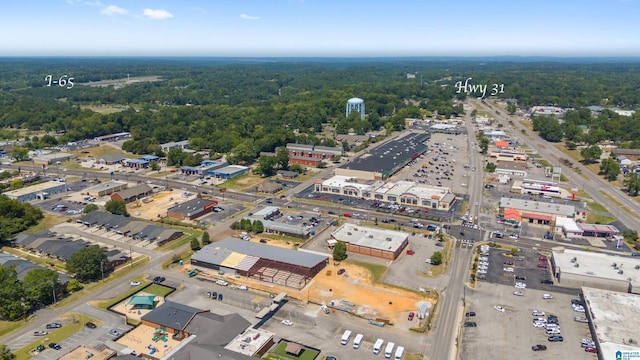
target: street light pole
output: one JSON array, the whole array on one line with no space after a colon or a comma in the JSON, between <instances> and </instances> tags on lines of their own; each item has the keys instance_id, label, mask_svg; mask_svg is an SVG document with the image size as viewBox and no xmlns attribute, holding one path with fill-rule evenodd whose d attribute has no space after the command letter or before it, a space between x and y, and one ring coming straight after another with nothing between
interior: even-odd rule
<instances>
[{"instance_id":1,"label":"street light pole","mask_svg":"<svg viewBox=\"0 0 640 360\"><path fill-rule=\"evenodd\" d=\"M105 261L101 260L101 268L102 282L104 279L104 272L103 265L104 267L104 262Z\"/></svg>"}]
</instances>

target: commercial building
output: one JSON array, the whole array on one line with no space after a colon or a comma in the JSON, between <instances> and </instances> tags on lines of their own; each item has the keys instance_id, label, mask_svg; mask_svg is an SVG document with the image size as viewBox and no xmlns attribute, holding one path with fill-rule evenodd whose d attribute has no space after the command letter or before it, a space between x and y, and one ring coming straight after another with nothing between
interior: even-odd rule
<instances>
[{"instance_id":1,"label":"commercial building","mask_svg":"<svg viewBox=\"0 0 640 360\"><path fill-rule=\"evenodd\" d=\"M244 166L236 165L230 165L218 169L212 170L208 170L208 173L215 177L224 179L228 180L240 176L249 172L249 168Z\"/></svg>"},{"instance_id":2,"label":"commercial building","mask_svg":"<svg viewBox=\"0 0 640 360\"><path fill-rule=\"evenodd\" d=\"M153 189L149 185L145 184L141 184L132 188L125 189L121 191L115 193L110 196L112 200L124 201L125 203L129 203L146 197L152 195Z\"/></svg>"},{"instance_id":3,"label":"commercial building","mask_svg":"<svg viewBox=\"0 0 640 360\"><path fill-rule=\"evenodd\" d=\"M640 294L640 259L633 257L627 257L613 256L608 254L568 249L561 247L554 247L552 251L551 261L552 271L559 285L572 288L579 288L584 286L607 290Z\"/></svg>"},{"instance_id":4,"label":"commercial building","mask_svg":"<svg viewBox=\"0 0 640 360\"><path fill-rule=\"evenodd\" d=\"M331 161L335 156L344 156L344 151L342 147L329 147L316 145L300 144L289 143L286 147L289 157L289 164L298 164L313 167L317 167L322 161ZM275 155L279 149L276 149Z\"/></svg>"},{"instance_id":5,"label":"commercial building","mask_svg":"<svg viewBox=\"0 0 640 360\"><path fill-rule=\"evenodd\" d=\"M264 220L254 215L253 217L246 218L252 221L252 222L258 220L262 222L264 228L264 232L268 234L281 235L305 239L309 237L311 232L305 227L301 225L288 224L269 220L265 219Z\"/></svg>"},{"instance_id":6,"label":"commercial building","mask_svg":"<svg viewBox=\"0 0 640 360\"><path fill-rule=\"evenodd\" d=\"M183 150L187 148L189 144L189 140L183 140L183 141L164 143L165 144L160 144L162 151L166 153L174 149L179 149Z\"/></svg>"},{"instance_id":7,"label":"commercial building","mask_svg":"<svg viewBox=\"0 0 640 360\"><path fill-rule=\"evenodd\" d=\"M451 124L438 123L433 125L429 127L429 132L432 133L438 133L453 134L457 135L461 133L462 131L459 126Z\"/></svg>"},{"instance_id":8,"label":"commercial building","mask_svg":"<svg viewBox=\"0 0 640 360\"><path fill-rule=\"evenodd\" d=\"M148 168L149 166L149 161L141 158L139 159L128 159L124 162L127 167L139 169L142 168Z\"/></svg>"},{"instance_id":9,"label":"commercial building","mask_svg":"<svg viewBox=\"0 0 640 360\"><path fill-rule=\"evenodd\" d=\"M122 139L126 139L131 137L131 134L128 132L120 132L122 133L118 133L107 135L101 136L94 138L94 140L100 142L117 141Z\"/></svg>"},{"instance_id":10,"label":"commercial building","mask_svg":"<svg viewBox=\"0 0 640 360\"><path fill-rule=\"evenodd\" d=\"M76 157L75 155L70 153L39 153L31 157L31 159L35 165L43 165L58 164L62 162L70 160Z\"/></svg>"},{"instance_id":11,"label":"commercial building","mask_svg":"<svg viewBox=\"0 0 640 360\"><path fill-rule=\"evenodd\" d=\"M575 206L556 203L552 203L535 200L518 199L502 197L499 203L499 208L500 214L505 215L508 213L516 213L525 221L532 224L550 225L555 222L556 217L562 216L562 217L586 219L586 214L575 210Z\"/></svg>"},{"instance_id":12,"label":"commercial building","mask_svg":"<svg viewBox=\"0 0 640 360\"><path fill-rule=\"evenodd\" d=\"M286 286L299 289L303 288L314 276L324 269L327 264L329 256L325 256L300 250L294 250L231 238L227 238L205 246L191 257L191 265L224 272L227 276L239 275L254 278L262 281Z\"/></svg>"},{"instance_id":13,"label":"commercial building","mask_svg":"<svg viewBox=\"0 0 640 360\"><path fill-rule=\"evenodd\" d=\"M129 217L125 217L121 215L116 215L100 211L92 211L76 221L78 223L90 227L95 227L137 240L151 242L161 245L165 243L183 236L183 232L170 228L156 225L134 220Z\"/></svg>"},{"instance_id":14,"label":"commercial building","mask_svg":"<svg viewBox=\"0 0 640 360\"><path fill-rule=\"evenodd\" d=\"M268 206L264 208L254 213L253 213L252 217L262 220L269 220L275 216L280 213L280 208L276 206Z\"/></svg>"},{"instance_id":15,"label":"commercial building","mask_svg":"<svg viewBox=\"0 0 640 360\"><path fill-rule=\"evenodd\" d=\"M255 358L261 358L269 349L274 343L274 334L265 330L252 328L248 328L242 333L237 336L225 346L225 349L240 353Z\"/></svg>"},{"instance_id":16,"label":"commercial building","mask_svg":"<svg viewBox=\"0 0 640 360\"><path fill-rule=\"evenodd\" d=\"M416 133L410 133L403 137L389 141L335 169L335 175L354 177L361 181L374 180L385 180L397 172L413 160L417 158L428 150L426 142L430 137L430 134Z\"/></svg>"},{"instance_id":17,"label":"commercial building","mask_svg":"<svg viewBox=\"0 0 640 360\"><path fill-rule=\"evenodd\" d=\"M123 182L112 180L111 181L105 182L86 189L86 193L91 196L95 197L99 197L109 195L127 189L128 185L126 182Z\"/></svg>"},{"instance_id":18,"label":"commercial building","mask_svg":"<svg viewBox=\"0 0 640 360\"><path fill-rule=\"evenodd\" d=\"M499 149L495 149L490 152L489 156L497 162L526 162L528 159L528 155L523 152L512 150ZM507 143L505 142L499 142L502 143Z\"/></svg>"},{"instance_id":19,"label":"commercial building","mask_svg":"<svg viewBox=\"0 0 640 360\"><path fill-rule=\"evenodd\" d=\"M219 203L214 200L208 200L196 198L186 202L170 208L167 211L167 217L172 218L183 220L193 220L205 214L212 212L212 209Z\"/></svg>"},{"instance_id":20,"label":"commercial building","mask_svg":"<svg viewBox=\"0 0 640 360\"><path fill-rule=\"evenodd\" d=\"M43 200L51 196L59 194L66 193L67 189L66 182L49 181L47 182L41 183L26 187L1 193L10 199L13 199L22 202L26 202L38 199Z\"/></svg>"},{"instance_id":21,"label":"commercial building","mask_svg":"<svg viewBox=\"0 0 640 360\"><path fill-rule=\"evenodd\" d=\"M353 98L348 99L346 106L346 112L345 112L347 119L353 111L360 114L360 118L363 120L365 117L365 104L364 100L360 98L355 97Z\"/></svg>"},{"instance_id":22,"label":"commercial building","mask_svg":"<svg viewBox=\"0 0 640 360\"><path fill-rule=\"evenodd\" d=\"M318 193L337 194L348 197L358 198L363 198L369 200L380 201L424 208L442 210L447 211L452 207L456 199L455 195L451 193L449 189L444 187L437 187L420 184L409 181L388 182L380 181L370 181L366 183L359 183L356 178L338 175L326 180L317 179L314 186L314 191Z\"/></svg>"},{"instance_id":23,"label":"commercial building","mask_svg":"<svg viewBox=\"0 0 640 360\"><path fill-rule=\"evenodd\" d=\"M126 158L122 155L116 154L107 154L97 158L96 162L101 165L111 165L122 164L122 163L125 159Z\"/></svg>"},{"instance_id":24,"label":"commercial building","mask_svg":"<svg viewBox=\"0 0 640 360\"><path fill-rule=\"evenodd\" d=\"M640 347L638 343L640 336L640 296L621 292L616 292L587 287L582 287L582 296L585 306L585 315L589 322L589 329L598 350L598 360L629 360L640 359Z\"/></svg>"},{"instance_id":25,"label":"commercial building","mask_svg":"<svg viewBox=\"0 0 640 360\"><path fill-rule=\"evenodd\" d=\"M347 243L347 252L361 254L390 260L394 260L401 254L403 250L408 244L408 233L377 228L360 226L347 222L331 233L331 239Z\"/></svg>"},{"instance_id":26,"label":"commercial building","mask_svg":"<svg viewBox=\"0 0 640 360\"><path fill-rule=\"evenodd\" d=\"M529 179L523 179L514 181L510 192L525 194L534 195L548 196L556 198L565 198L570 196L569 192L559 187L557 182L539 180Z\"/></svg>"}]
</instances>

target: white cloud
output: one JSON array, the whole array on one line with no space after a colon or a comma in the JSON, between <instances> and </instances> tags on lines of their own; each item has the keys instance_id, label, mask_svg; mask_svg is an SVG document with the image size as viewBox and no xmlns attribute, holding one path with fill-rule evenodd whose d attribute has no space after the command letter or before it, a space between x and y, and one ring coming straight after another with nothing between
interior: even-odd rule
<instances>
[{"instance_id":1,"label":"white cloud","mask_svg":"<svg viewBox=\"0 0 640 360\"><path fill-rule=\"evenodd\" d=\"M244 14L244 13L240 15L240 18L248 20L257 20L261 18L256 16L251 16L247 14Z\"/></svg>"},{"instance_id":2,"label":"white cloud","mask_svg":"<svg viewBox=\"0 0 640 360\"><path fill-rule=\"evenodd\" d=\"M101 10L102 14L110 16L113 15L124 15L128 13L128 10L119 7L115 5L110 5Z\"/></svg>"},{"instance_id":3,"label":"white cloud","mask_svg":"<svg viewBox=\"0 0 640 360\"><path fill-rule=\"evenodd\" d=\"M144 9L143 14L145 16L152 19L163 19L172 18L173 14L163 9L156 9L156 10L146 8L148 9Z\"/></svg>"}]
</instances>

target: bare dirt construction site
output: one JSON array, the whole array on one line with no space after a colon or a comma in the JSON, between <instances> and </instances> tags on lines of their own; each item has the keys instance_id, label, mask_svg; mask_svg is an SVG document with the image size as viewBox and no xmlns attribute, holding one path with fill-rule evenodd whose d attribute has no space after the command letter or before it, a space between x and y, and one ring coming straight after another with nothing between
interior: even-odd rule
<instances>
[{"instance_id":1,"label":"bare dirt construction site","mask_svg":"<svg viewBox=\"0 0 640 360\"><path fill-rule=\"evenodd\" d=\"M163 191L155 194L152 196L146 198L148 202L140 201L133 202L127 205L128 212L138 218L149 220L155 220L166 217L168 209L178 204L183 203L196 197L195 194L187 196L182 196L185 192L181 190L172 190L170 191Z\"/></svg>"}]
</instances>

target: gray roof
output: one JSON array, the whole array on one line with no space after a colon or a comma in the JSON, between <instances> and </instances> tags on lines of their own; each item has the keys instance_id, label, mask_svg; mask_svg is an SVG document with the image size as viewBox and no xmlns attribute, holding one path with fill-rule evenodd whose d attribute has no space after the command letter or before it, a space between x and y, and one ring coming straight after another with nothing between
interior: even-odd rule
<instances>
[{"instance_id":1,"label":"gray roof","mask_svg":"<svg viewBox=\"0 0 640 360\"><path fill-rule=\"evenodd\" d=\"M155 324L169 328L182 330L184 331L190 321L196 314L196 313L204 311L189 306L169 301L167 301L141 318L143 320L151 322Z\"/></svg>"},{"instance_id":2,"label":"gray roof","mask_svg":"<svg viewBox=\"0 0 640 360\"><path fill-rule=\"evenodd\" d=\"M223 348L225 347L214 345L200 344L191 342L171 355L171 360L194 360L198 359L233 360L255 360L256 358Z\"/></svg>"},{"instance_id":3,"label":"gray roof","mask_svg":"<svg viewBox=\"0 0 640 360\"><path fill-rule=\"evenodd\" d=\"M207 200L196 198L193 199L179 205L172 207L167 210L169 212L174 212L182 214L189 215L203 211L204 207L217 202L214 200Z\"/></svg>"},{"instance_id":4,"label":"gray roof","mask_svg":"<svg viewBox=\"0 0 640 360\"><path fill-rule=\"evenodd\" d=\"M216 345L224 346L233 340L239 334L249 327L251 323L238 314L233 314L223 315L207 312L196 315L186 328L185 331L191 335L195 334L198 337L193 341L196 343Z\"/></svg>"},{"instance_id":5,"label":"gray roof","mask_svg":"<svg viewBox=\"0 0 640 360\"><path fill-rule=\"evenodd\" d=\"M125 159L126 158L122 155L118 154L106 154L102 156L97 159L100 160L107 162L121 161Z\"/></svg>"},{"instance_id":6,"label":"gray roof","mask_svg":"<svg viewBox=\"0 0 640 360\"><path fill-rule=\"evenodd\" d=\"M412 133L399 139L390 141L356 158L351 162L340 166L340 168L367 171L375 171L379 172L392 170L399 166L404 162L411 160L412 155L425 152L429 147L423 143L429 138L429 134L416 133Z\"/></svg>"},{"instance_id":7,"label":"gray roof","mask_svg":"<svg viewBox=\"0 0 640 360\"><path fill-rule=\"evenodd\" d=\"M143 184L130 188L120 191L116 193L124 199L129 199L152 192L152 188L148 185L146 184Z\"/></svg>"},{"instance_id":8,"label":"gray roof","mask_svg":"<svg viewBox=\"0 0 640 360\"><path fill-rule=\"evenodd\" d=\"M272 260L304 267L311 268L322 262L324 262L329 257L320 255L263 244L231 238L226 238L214 243L207 245L193 255L192 259L200 262L209 263L219 263L226 258L232 252L237 252L243 254L265 259Z\"/></svg>"}]
</instances>

